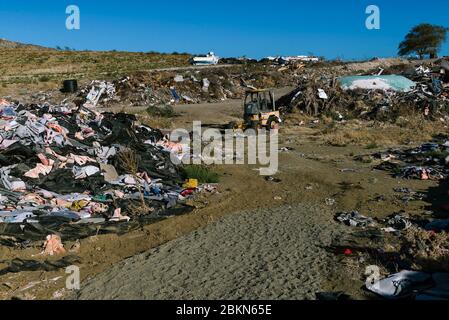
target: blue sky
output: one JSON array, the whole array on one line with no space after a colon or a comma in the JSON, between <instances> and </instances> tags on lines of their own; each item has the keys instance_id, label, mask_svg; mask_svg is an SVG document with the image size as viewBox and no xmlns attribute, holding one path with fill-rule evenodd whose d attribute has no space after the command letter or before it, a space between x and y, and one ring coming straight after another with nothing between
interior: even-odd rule
<instances>
[{"instance_id":1,"label":"blue sky","mask_svg":"<svg viewBox=\"0 0 449 320\"><path fill-rule=\"evenodd\" d=\"M449 0L419 0L358 0L282 1L250 0L246 1L162 0L155 1L135 0L121 1L107 0L15 0L0 2L0 38L52 47L66 46L80 50L107 50L179 52L202 53L212 50L221 56L245 56L257 58L272 55L313 54L330 58L356 59L395 56L399 43L412 26L424 22L449 26ZM81 12L81 29L69 31L65 28L66 8L70 4L78 5ZM381 30L369 30L365 29L366 7L372 4L379 6L381 14ZM445 43L442 53L449 56L449 42Z\"/></svg>"}]
</instances>

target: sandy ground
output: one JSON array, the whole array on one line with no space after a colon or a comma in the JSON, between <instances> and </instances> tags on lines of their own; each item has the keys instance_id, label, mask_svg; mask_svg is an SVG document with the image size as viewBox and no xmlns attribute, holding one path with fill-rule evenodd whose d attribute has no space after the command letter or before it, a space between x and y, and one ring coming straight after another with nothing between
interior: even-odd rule
<instances>
[{"instance_id":1,"label":"sandy ground","mask_svg":"<svg viewBox=\"0 0 449 320\"><path fill-rule=\"evenodd\" d=\"M332 236L338 238L348 230L332 221L336 212L358 210L365 215L383 218L398 212L420 215L429 210L436 198L446 199L447 189L439 188L437 182L400 180L390 177L387 173L371 169L375 164L355 161L353 157L384 149L368 150L363 146L334 147L324 144L318 129L290 124L282 128L280 134L280 147L291 147L293 151L280 153L279 183L268 182L254 170L257 166L240 165L212 167L221 176L218 193L200 197L196 203L197 209L191 214L172 218L123 235L103 235L81 240L78 255L83 289L80 298L96 297L150 298L269 298L280 297L293 299L313 298L316 291L344 291L362 300L363 275L350 273L341 261L343 257L330 255L321 247L333 242ZM9 273L0 276L0 299L58 299L70 296L65 289L66 270ZM242 109L240 101L227 101L222 104L198 106L180 106L176 108L183 115L174 119L173 127L191 127L191 120L202 120L205 124L223 124L238 117ZM37 244L26 248L0 246L0 260L10 261L16 258L36 260L57 260L62 257L49 258L40 255L42 248ZM428 199L405 204L396 198L395 187L407 187L419 192L433 190ZM134 256L127 262L129 270L118 271L124 260ZM129 294L122 290L126 279L130 279ZM327 197L336 200L333 206L325 206ZM135 283L139 277L143 279L142 286ZM74 243L64 243L67 249ZM0 262L0 270L6 266Z\"/></svg>"},{"instance_id":2,"label":"sandy ground","mask_svg":"<svg viewBox=\"0 0 449 320\"><path fill-rule=\"evenodd\" d=\"M95 278L84 286L78 295L80 299L241 299L249 300L258 299L315 299L315 293L323 289L328 276L335 268L336 258L324 249L331 244L336 234L346 231L332 220L327 208L298 205L251 211L228 216L206 227L168 243L147 253L126 260Z\"/></svg>"}]
</instances>

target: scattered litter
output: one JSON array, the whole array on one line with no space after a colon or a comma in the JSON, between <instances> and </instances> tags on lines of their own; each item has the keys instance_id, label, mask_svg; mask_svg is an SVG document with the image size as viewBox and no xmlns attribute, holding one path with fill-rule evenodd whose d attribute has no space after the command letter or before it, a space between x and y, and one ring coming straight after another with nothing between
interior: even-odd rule
<instances>
[{"instance_id":1,"label":"scattered litter","mask_svg":"<svg viewBox=\"0 0 449 320\"><path fill-rule=\"evenodd\" d=\"M405 299L428 300L445 300L449 299L449 274L445 273L440 273L430 274L422 272L410 271L405 270L369 285L366 286L368 290L377 294L386 299L392 300Z\"/></svg>"},{"instance_id":2,"label":"scattered litter","mask_svg":"<svg viewBox=\"0 0 449 320\"><path fill-rule=\"evenodd\" d=\"M318 95L320 99L326 100L328 99L328 95L326 93L323 89L318 89Z\"/></svg>"},{"instance_id":3,"label":"scattered litter","mask_svg":"<svg viewBox=\"0 0 449 320\"><path fill-rule=\"evenodd\" d=\"M388 233L396 233L399 231L397 230L392 227L388 227L386 228L381 228L382 231Z\"/></svg>"},{"instance_id":4,"label":"scattered litter","mask_svg":"<svg viewBox=\"0 0 449 320\"><path fill-rule=\"evenodd\" d=\"M402 169L401 172L395 176L400 177L406 179L431 180L441 180L443 179L447 176L442 172L435 168L428 167L410 166Z\"/></svg>"},{"instance_id":5,"label":"scattered litter","mask_svg":"<svg viewBox=\"0 0 449 320\"><path fill-rule=\"evenodd\" d=\"M114 214L110 220L111 221L119 222L124 221L129 222L129 221L131 218L127 216L123 216L121 213L121 208L117 208L114 212Z\"/></svg>"},{"instance_id":6,"label":"scattered litter","mask_svg":"<svg viewBox=\"0 0 449 320\"><path fill-rule=\"evenodd\" d=\"M396 230L405 230L411 227L412 226L412 222L406 216L399 214L397 215L395 215L387 220L387 224L392 228Z\"/></svg>"},{"instance_id":7,"label":"scattered litter","mask_svg":"<svg viewBox=\"0 0 449 320\"><path fill-rule=\"evenodd\" d=\"M61 289L60 289L56 291L52 294L52 298L55 299L60 299L64 297L65 293L65 289L63 288Z\"/></svg>"},{"instance_id":8,"label":"scattered litter","mask_svg":"<svg viewBox=\"0 0 449 320\"><path fill-rule=\"evenodd\" d=\"M103 81L98 81L96 80L91 83L91 88L86 98L87 102L83 105L87 108L93 108L97 106L101 98L103 102L107 102L114 99L116 95L116 90L114 84L109 82Z\"/></svg>"},{"instance_id":9,"label":"scattered litter","mask_svg":"<svg viewBox=\"0 0 449 320\"><path fill-rule=\"evenodd\" d=\"M282 180L271 176L266 176L265 179L266 181L271 182L278 183L282 182Z\"/></svg>"},{"instance_id":10,"label":"scattered litter","mask_svg":"<svg viewBox=\"0 0 449 320\"><path fill-rule=\"evenodd\" d=\"M183 185L183 188L188 189L197 189L199 185L199 183L197 179L188 179L188 181L187 179Z\"/></svg>"},{"instance_id":11,"label":"scattered litter","mask_svg":"<svg viewBox=\"0 0 449 320\"><path fill-rule=\"evenodd\" d=\"M449 87L442 82L446 79L446 72L438 75L430 72L425 72L428 68L417 69L410 73L404 71L402 74L397 74L393 68L383 67L379 70L378 66L375 72L368 72L364 75L355 75L347 76L347 71L344 67L340 69L336 68L309 70L298 79L299 84L297 88L279 99L276 104L283 112L291 112L296 109L311 116L317 116L323 113L332 113L337 116L336 120L356 117L360 119L393 121L401 116L399 111L408 109L424 114L428 117L447 116L449 104Z\"/></svg>"},{"instance_id":12,"label":"scattered litter","mask_svg":"<svg viewBox=\"0 0 449 320\"><path fill-rule=\"evenodd\" d=\"M175 82L184 82L184 77L181 75L176 75L174 79Z\"/></svg>"},{"instance_id":13,"label":"scattered litter","mask_svg":"<svg viewBox=\"0 0 449 320\"><path fill-rule=\"evenodd\" d=\"M210 82L207 78L205 78L201 81L203 82L202 91L206 93L209 92Z\"/></svg>"},{"instance_id":14,"label":"scattered litter","mask_svg":"<svg viewBox=\"0 0 449 320\"><path fill-rule=\"evenodd\" d=\"M358 211L354 211L350 213L341 213L337 214L336 219L341 222L349 226L354 227L372 227L376 225L375 221L371 218L361 215Z\"/></svg>"}]
</instances>

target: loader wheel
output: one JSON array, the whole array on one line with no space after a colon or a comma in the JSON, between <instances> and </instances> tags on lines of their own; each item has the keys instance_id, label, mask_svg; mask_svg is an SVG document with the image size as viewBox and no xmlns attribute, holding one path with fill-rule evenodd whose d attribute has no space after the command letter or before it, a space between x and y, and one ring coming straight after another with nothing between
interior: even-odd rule
<instances>
[{"instance_id":1,"label":"loader wheel","mask_svg":"<svg viewBox=\"0 0 449 320\"><path fill-rule=\"evenodd\" d=\"M276 118L270 118L267 123L267 129L270 130L279 130L280 126L280 123L278 119Z\"/></svg>"},{"instance_id":2,"label":"loader wheel","mask_svg":"<svg viewBox=\"0 0 449 320\"><path fill-rule=\"evenodd\" d=\"M252 121L250 127L252 129L257 130L255 131L262 129L262 126L260 122L258 121Z\"/></svg>"},{"instance_id":3,"label":"loader wheel","mask_svg":"<svg viewBox=\"0 0 449 320\"><path fill-rule=\"evenodd\" d=\"M227 129L233 130L237 129L238 126L236 122L232 122L227 125Z\"/></svg>"}]
</instances>

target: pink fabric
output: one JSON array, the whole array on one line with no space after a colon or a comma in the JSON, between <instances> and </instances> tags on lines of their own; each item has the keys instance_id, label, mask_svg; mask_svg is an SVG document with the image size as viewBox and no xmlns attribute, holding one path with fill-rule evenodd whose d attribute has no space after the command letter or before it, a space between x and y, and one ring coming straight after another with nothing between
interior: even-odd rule
<instances>
[{"instance_id":1,"label":"pink fabric","mask_svg":"<svg viewBox=\"0 0 449 320\"><path fill-rule=\"evenodd\" d=\"M129 221L130 219L131 218L127 216L123 216L121 213L121 208L115 209L113 217L109 220L118 222L123 221Z\"/></svg>"},{"instance_id":2,"label":"pink fabric","mask_svg":"<svg viewBox=\"0 0 449 320\"><path fill-rule=\"evenodd\" d=\"M182 144L169 141L162 141L157 144L163 146L165 149L171 152L178 153L182 153L183 151L183 146Z\"/></svg>"},{"instance_id":3,"label":"pink fabric","mask_svg":"<svg viewBox=\"0 0 449 320\"><path fill-rule=\"evenodd\" d=\"M45 158L47 160L42 162L45 162L49 164L47 165L41 164L37 164L35 168L30 170L23 175L31 179L37 179L41 176L39 175L44 175L44 176L49 174L53 168L54 162L53 160L49 160Z\"/></svg>"},{"instance_id":4,"label":"pink fabric","mask_svg":"<svg viewBox=\"0 0 449 320\"><path fill-rule=\"evenodd\" d=\"M62 254L65 254L66 252L63 246L61 239L58 235L48 235L44 244L44 250L43 254L50 255L50 256Z\"/></svg>"},{"instance_id":5,"label":"pink fabric","mask_svg":"<svg viewBox=\"0 0 449 320\"><path fill-rule=\"evenodd\" d=\"M142 173L138 173L137 176L144 180L148 183L150 184L152 181L152 180L147 173L148 172L144 172Z\"/></svg>"},{"instance_id":6,"label":"pink fabric","mask_svg":"<svg viewBox=\"0 0 449 320\"><path fill-rule=\"evenodd\" d=\"M19 141L17 140L12 140L2 139L1 143L0 144L0 149L6 149L10 146Z\"/></svg>"}]
</instances>

